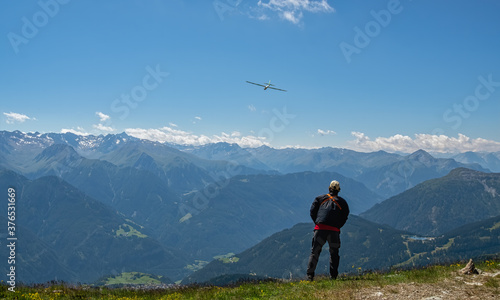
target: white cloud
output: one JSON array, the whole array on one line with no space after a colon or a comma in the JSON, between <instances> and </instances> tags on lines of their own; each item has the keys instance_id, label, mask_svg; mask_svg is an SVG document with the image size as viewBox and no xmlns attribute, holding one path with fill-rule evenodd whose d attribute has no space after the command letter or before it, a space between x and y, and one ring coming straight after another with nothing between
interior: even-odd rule
<instances>
[{"instance_id":1,"label":"white cloud","mask_svg":"<svg viewBox=\"0 0 500 300\"><path fill-rule=\"evenodd\" d=\"M318 128L317 133L322 136L329 135L336 135L336 132L331 130L325 130L319 129Z\"/></svg>"},{"instance_id":2,"label":"white cloud","mask_svg":"<svg viewBox=\"0 0 500 300\"><path fill-rule=\"evenodd\" d=\"M162 128L156 129L128 128L124 131L129 135L137 138L160 142L165 142L184 145L203 145L213 143L221 142L234 143L238 144L242 147L258 147L264 145L269 146L269 143L265 141L265 138L250 135L246 136L242 136L240 132L235 131L230 134L222 132L221 135L205 136L207 135L198 135L185 131L166 126Z\"/></svg>"},{"instance_id":3,"label":"white cloud","mask_svg":"<svg viewBox=\"0 0 500 300\"><path fill-rule=\"evenodd\" d=\"M255 112L256 111L256 107L253 105L249 105L248 108L251 112Z\"/></svg>"},{"instance_id":4,"label":"white cloud","mask_svg":"<svg viewBox=\"0 0 500 300\"><path fill-rule=\"evenodd\" d=\"M96 114L99 118L99 124L95 125L94 123L93 128L94 128L100 131L108 132L112 132L116 130L110 126L109 126L111 123L110 116L105 114L101 112L96 112ZM105 123L106 125L102 124Z\"/></svg>"},{"instance_id":5,"label":"white cloud","mask_svg":"<svg viewBox=\"0 0 500 300\"><path fill-rule=\"evenodd\" d=\"M61 133L72 133L76 135L85 136L90 135L90 133L85 132L85 130L81 127L77 127L77 129L61 129Z\"/></svg>"},{"instance_id":6,"label":"white cloud","mask_svg":"<svg viewBox=\"0 0 500 300\"><path fill-rule=\"evenodd\" d=\"M12 112L8 113L4 113L6 112L2 113L6 116L6 123L9 124L13 124L17 122L22 123L26 121L27 120L36 120L36 118L31 118L26 115Z\"/></svg>"},{"instance_id":7,"label":"white cloud","mask_svg":"<svg viewBox=\"0 0 500 300\"><path fill-rule=\"evenodd\" d=\"M96 114L99 118L101 123L106 121L107 120L111 119L110 118L110 116L105 114L101 112L96 112Z\"/></svg>"},{"instance_id":8,"label":"white cloud","mask_svg":"<svg viewBox=\"0 0 500 300\"><path fill-rule=\"evenodd\" d=\"M197 124L197 122L202 120L202 118L198 116L195 116L193 122L191 123L196 124Z\"/></svg>"},{"instance_id":9,"label":"white cloud","mask_svg":"<svg viewBox=\"0 0 500 300\"><path fill-rule=\"evenodd\" d=\"M261 0L258 1L258 6L277 12L282 19L289 21L295 24L299 24L303 16L303 12L305 11L313 13L319 13L323 12L328 13L334 12L334 9L328 4L327 0L269 0L266 4Z\"/></svg>"},{"instance_id":10,"label":"white cloud","mask_svg":"<svg viewBox=\"0 0 500 300\"><path fill-rule=\"evenodd\" d=\"M286 20L287 20L295 24L298 24L300 21L303 15L302 12L298 12L300 13L296 16L296 12L290 11L286 11L282 13L282 17Z\"/></svg>"},{"instance_id":11,"label":"white cloud","mask_svg":"<svg viewBox=\"0 0 500 300\"><path fill-rule=\"evenodd\" d=\"M178 127L178 125L174 123L170 123L168 124L172 127Z\"/></svg>"},{"instance_id":12,"label":"white cloud","mask_svg":"<svg viewBox=\"0 0 500 300\"><path fill-rule=\"evenodd\" d=\"M94 128L101 131L109 132L113 132L115 129L111 128L113 127L103 125L103 124L100 123L96 125L93 125Z\"/></svg>"},{"instance_id":13,"label":"white cloud","mask_svg":"<svg viewBox=\"0 0 500 300\"><path fill-rule=\"evenodd\" d=\"M462 134L458 134L458 138L442 135L420 134L415 134L414 138L398 134L390 137L378 137L373 140L361 132L351 132L355 139L347 143L355 150L372 152L382 150L390 152L398 152L411 153L420 149L430 152L445 153L459 153L469 151L480 151L493 152L500 151L500 142L479 138L473 139Z\"/></svg>"}]
</instances>

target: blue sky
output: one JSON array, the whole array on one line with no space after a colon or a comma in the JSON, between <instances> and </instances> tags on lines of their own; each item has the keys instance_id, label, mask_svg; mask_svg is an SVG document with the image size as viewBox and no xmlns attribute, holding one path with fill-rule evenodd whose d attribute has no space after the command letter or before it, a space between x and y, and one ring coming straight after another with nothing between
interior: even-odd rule
<instances>
[{"instance_id":1,"label":"blue sky","mask_svg":"<svg viewBox=\"0 0 500 300\"><path fill-rule=\"evenodd\" d=\"M0 67L0 130L12 130L48 132L71 132L94 135L125 132L138 137L161 141L195 144L223 141L236 142L243 146L343 147L364 151L380 150L410 152L420 148L433 152L500 151L500 3L494 0L476 1L434 1L228 0L111 1L41 0L37 1L2 1L0 13ZM270 81L288 92L266 90L246 83L247 80L262 83Z\"/></svg>"}]
</instances>

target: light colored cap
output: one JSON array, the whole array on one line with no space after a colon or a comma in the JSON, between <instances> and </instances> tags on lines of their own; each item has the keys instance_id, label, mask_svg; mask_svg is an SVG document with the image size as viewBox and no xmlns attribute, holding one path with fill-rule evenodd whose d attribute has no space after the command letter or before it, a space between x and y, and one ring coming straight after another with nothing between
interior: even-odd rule
<instances>
[{"instance_id":1,"label":"light colored cap","mask_svg":"<svg viewBox=\"0 0 500 300\"><path fill-rule=\"evenodd\" d=\"M340 191L340 185L338 181L334 180L330 183L329 189L333 190Z\"/></svg>"}]
</instances>

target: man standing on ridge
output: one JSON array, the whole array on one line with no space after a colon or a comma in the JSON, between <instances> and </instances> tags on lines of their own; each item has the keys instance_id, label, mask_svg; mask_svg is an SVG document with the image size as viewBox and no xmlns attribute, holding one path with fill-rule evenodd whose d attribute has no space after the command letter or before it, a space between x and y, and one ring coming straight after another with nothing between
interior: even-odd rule
<instances>
[{"instance_id":1,"label":"man standing on ridge","mask_svg":"<svg viewBox=\"0 0 500 300\"><path fill-rule=\"evenodd\" d=\"M330 183L329 190L329 194L322 195L315 198L310 209L310 216L315 224L314 235L312 241L312 246L307 268L307 274L308 280L313 280L320 253L324 245L328 240L330 256L330 275L332 279L336 279L338 275L340 239L340 228L346 223L349 213L349 208L346 200L338 196L340 189L340 183L335 180Z\"/></svg>"}]
</instances>

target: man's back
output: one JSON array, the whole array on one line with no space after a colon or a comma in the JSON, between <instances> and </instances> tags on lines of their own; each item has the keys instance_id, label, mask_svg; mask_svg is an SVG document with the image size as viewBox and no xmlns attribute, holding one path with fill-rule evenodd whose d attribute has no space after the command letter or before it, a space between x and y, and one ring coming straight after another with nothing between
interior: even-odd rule
<instances>
[{"instance_id":1,"label":"man's back","mask_svg":"<svg viewBox=\"0 0 500 300\"><path fill-rule=\"evenodd\" d=\"M349 207L345 199L337 195L326 194L316 197L311 206L310 213L312 219L315 224L324 224L330 226L335 227L339 229L344 225L347 220L349 213Z\"/></svg>"}]
</instances>

